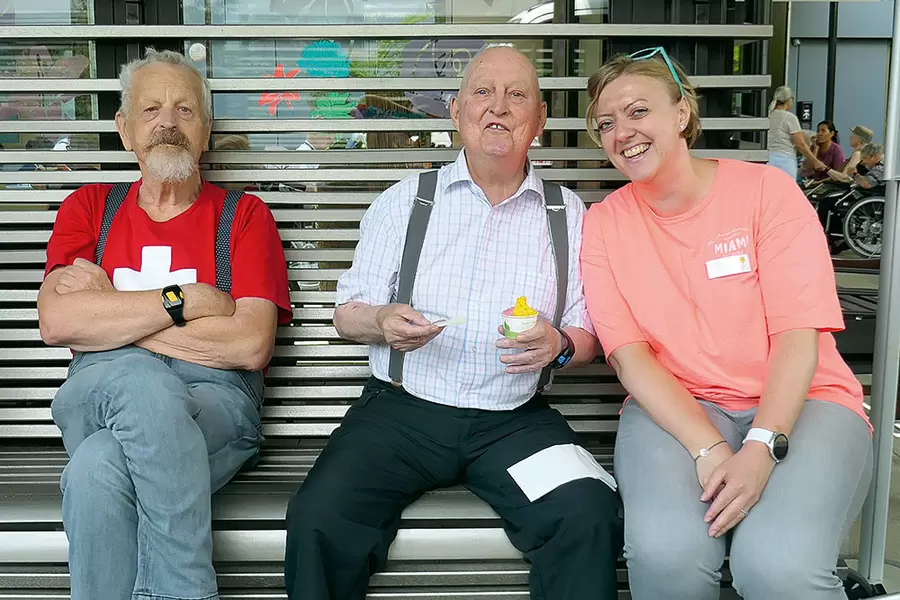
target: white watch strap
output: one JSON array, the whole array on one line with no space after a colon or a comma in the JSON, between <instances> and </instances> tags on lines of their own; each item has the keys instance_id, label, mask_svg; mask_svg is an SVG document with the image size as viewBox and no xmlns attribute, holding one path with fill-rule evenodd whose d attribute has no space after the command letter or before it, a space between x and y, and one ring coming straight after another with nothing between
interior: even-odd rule
<instances>
[{"instance_id":1,"label":"white watch strap","mask_svg":"<svg viewBox=\"0 0 900 600\"><path fill-rule=\"evenodd\" d=\"M776 434L772 431L761 428L751 428L748 433L743 442L754 441L766 444L770 444L773 440Z\"/></svg>"}]
</instances>

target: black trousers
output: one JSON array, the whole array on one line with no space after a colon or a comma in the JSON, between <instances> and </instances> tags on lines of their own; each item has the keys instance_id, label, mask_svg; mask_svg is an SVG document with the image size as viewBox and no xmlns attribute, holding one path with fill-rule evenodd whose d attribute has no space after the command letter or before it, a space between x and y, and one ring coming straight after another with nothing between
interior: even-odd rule
<instances>
[{"instance_id":1,"label":"black trousers","mask_svg":"<svg viewBox=\"0 0 900 600\"><path fill-rule=\"evenodd\" d=\"M288 507L285 576L290 600L364 600L370 575L385 567L389 547L397 533L402 510L426 491L461 483L492 506L502 519L508 537L531 564L530 589L534 600L613 600L617 598L616 564L622 545L623 526L618 495L596 478L575 479L531 502L506 469L548 447L579 442L566 420L539 395L515 410L500 412L447 407L419 399L372 377L360 398L347 414Z\"/></svg>"}]
</instances>

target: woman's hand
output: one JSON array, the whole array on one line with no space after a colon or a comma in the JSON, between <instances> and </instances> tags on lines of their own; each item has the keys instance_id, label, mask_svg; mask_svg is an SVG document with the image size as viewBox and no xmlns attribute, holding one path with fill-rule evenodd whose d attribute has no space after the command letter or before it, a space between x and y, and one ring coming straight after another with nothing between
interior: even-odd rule
<instances>
[{"instance_id":1,"label":"woman's hand","mask_svg":"<svg viewBox=\"0 0 900 600\"><path fill-rule=\"evenodd\" d=\"M707 482L718 467L733 456L733 452L727 442L725 443L720 443L710 450L708 456L704 457L699 457L695 462L697 475L700 486L705 488Z\"/></svg>"},{"instance_id":2,"label":"woman's hand","mask_svg":"<svg viewBox=\"0 0 900 600\"><path fill-rule=\"evenodd\" d=\"M718 538L741 522L758 501L767 483L775 465L766 446L752 441L744 445L742 449L717 467L704 485L701 502L713 501L705 516L704 521L711 524L708 533L712 537Z\"/></svg>"}]
</instances>

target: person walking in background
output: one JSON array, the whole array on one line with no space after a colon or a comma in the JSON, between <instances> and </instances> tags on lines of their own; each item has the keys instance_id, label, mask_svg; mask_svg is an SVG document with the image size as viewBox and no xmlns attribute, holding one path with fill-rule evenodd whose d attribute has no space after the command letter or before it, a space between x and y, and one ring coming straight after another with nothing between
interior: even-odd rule
<instances>
[{"instance_id":1,"label":"person walking in background","mask_svg":"<svg viewBox=\"0 0 900 600\"><path fill-rule=\"evenodd\" d=\"M786 86L780 86L775 90L772 101L769 106L769 127L767 148L769 152L769 159L768 164L782 170L796 180L798 168L796 153L800 153L818 169L824 169L825 165L818 160L809 146L803 134L798 118L791 112L794 102L794 96L792 90Z\"/></svg>"}]
</instances>

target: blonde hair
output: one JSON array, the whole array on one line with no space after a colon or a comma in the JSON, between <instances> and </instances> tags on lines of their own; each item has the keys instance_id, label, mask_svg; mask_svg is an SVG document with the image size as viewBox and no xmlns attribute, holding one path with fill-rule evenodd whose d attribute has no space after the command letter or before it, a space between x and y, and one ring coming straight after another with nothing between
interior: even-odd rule
<instances>
[{"instance_id":1,"label":"blonde hair","mask_svg":"<svg viewBox=\"0 0 900 600\"><path fill-rule=\"evenodd\" d=\"M776 108L778 104L784 104L795 97L790 87L786 86L778 86L773 93L773 100L769 103L768 112L771 114Z\"/></svg>"},{"instance_id":2,"label":"blonde hair","mask_svg":"<svg viewBox=\"0 0 900 600\"><path fill-rule=\"evenodd\" d=\"M587 91L590 101L586 113L586 123L589 136L597 145L602 147L602 142L596 130L594 119L594 111L600 95L605 88L619 78L628 75L638 75L652 78L664 84L673 103L677 103L682 97L681 89L664 61L656 58L635 60L625 54L612 57L607 61L589 78ZM673 66L681 82L684 92L684 98L691 113L682 135L690 149L701 135L701 127L698 102L698 96L694 87L689 81L682 67L672 59Z\"/></svg>"}]
</instances>

